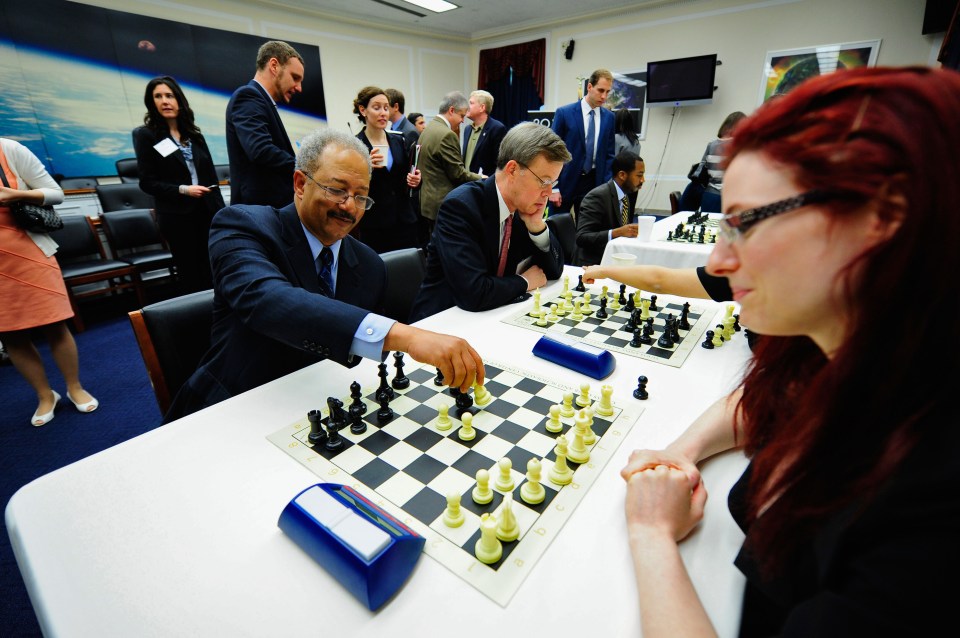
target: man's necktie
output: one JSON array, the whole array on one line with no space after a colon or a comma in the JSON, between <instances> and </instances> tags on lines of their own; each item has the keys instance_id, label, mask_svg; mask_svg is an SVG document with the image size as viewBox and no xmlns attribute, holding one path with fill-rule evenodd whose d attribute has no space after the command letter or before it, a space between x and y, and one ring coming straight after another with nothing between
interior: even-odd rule
<instances>
[{"instance_id":1,"label":"man's necktie","mask_svg":"<svg viewBox=\"0 0 960 638\"><path fill-rule=\"evenodd\" d=\"M334 284L332 272L333 256L332 250L328 247L324 247L318 257L319 272L318 277L318 281L322 294L330 298L334 298Z\"/></svg>"},{"instance_id":2,"label":"man's necktie","mask_svg":"<svg viewBox=\"0 0 960 638\"><path fill-rule=\"evenodd\" d=\"M504 276L507 260L510 239L512 228L512 222L513 214L511 213L506 220L503 233L503 237L500 249L499 262L497 274L498 278Z\"/></svg>"},{"instance_id":3,"label":"man's necktie","mask_svg":"<svg viewBox=\"0 0 960 638\"><path fill-rule=\"evenodd\" d=\"M629 197L625 194L621 200L621 224L624 225L628 224L630 219L629 210Z\"/></svg>"},{"instance_id":4,"label":"man's necktie","mask_svg":"<svg viewBox=\"0 0 960 638\"><path fill-rule=\"evenodd\" d=\"M595 145L595 136L596 128L594 116L594 110L589 110L589 123L586 138L586 151L583 166L583 172L586 173L592 170Z\"/></svg>"}]
</instances>

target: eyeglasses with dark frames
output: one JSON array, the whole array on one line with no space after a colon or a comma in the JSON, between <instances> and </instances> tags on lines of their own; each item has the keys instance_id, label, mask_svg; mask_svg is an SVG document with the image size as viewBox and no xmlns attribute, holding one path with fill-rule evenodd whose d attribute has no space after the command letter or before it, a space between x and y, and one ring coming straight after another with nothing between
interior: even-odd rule
<instances>
[{"instance_id":1,"label":"eyeglasses with dark frames","mask_svg":"<svg viewBox=\"0 0 960 638\"><path fill-rule=\"evenodd\" d=\"M324 191L328 200L332 201L338 204L342 204L352 197L355 201L357 207L364 210L369 210L374 204L374 200L368 196L358 195L351 196L347 191L332 187L325 186L321 184L305 172L301 171L306 177Z\"/></svg>"},{"instance_id":2,"label":"eyeglasses with dark frames","mask_svg":"<svg viewBox=\"0 0 960 638\"><path fill-rule=\"evenodd\" d=\"M559 179L549 182L544 180L527 166L524 163L517 161L517 164L521 167L526 170L538 180L541 190L545 190L548 188L552 190L554 188L559 184Z\"/></svg>"},{"instance_id":3,"label":"eyeglasses with dark frames","mask_svg":"<svg viewBox=\"0 0 960 638\"><path fill-rule=\"evenodd\" d=\"M820 190L811 190L806 192L765 205L758 207L724 215L718 222L718 231L720 236L729 243L735 242L760 221L813 204L822 202L832 198L831 194Z\"/></svg>"}]
</instances>

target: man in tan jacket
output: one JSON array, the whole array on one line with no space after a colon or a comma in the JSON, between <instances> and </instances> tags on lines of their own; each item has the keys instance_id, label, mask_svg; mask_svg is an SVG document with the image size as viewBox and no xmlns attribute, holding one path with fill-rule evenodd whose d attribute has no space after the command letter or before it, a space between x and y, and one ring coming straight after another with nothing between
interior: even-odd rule
<instances>
[{"instance_id":1,"label":"man in tan jacket","mask_svg":"<svg viewBox=\"0 0 960 638\"><path fill-rule=\"evenodd\" d=\"M447 194L458 185L471 181L483 179L482 175L470 172L465 168L460 147L459 128L463 122L468 108L468 99L462 92L455 91L446 95L440 105L437 115L427 125L421 134L419 140L420 147L418 165L421 172L421 181L420 200L422 221L426 224L427 239L431 235L440 205Z\"/></svg>"}]
</instances>

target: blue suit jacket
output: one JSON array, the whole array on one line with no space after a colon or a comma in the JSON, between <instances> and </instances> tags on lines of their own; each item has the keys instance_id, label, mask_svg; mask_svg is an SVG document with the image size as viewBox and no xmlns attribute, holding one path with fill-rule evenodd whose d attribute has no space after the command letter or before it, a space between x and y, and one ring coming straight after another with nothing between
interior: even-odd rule
<instances>
[{"instance_id":1,"label":"blue suit jacket","mask_svg":"<svg viewBox=\"0 0 960 638\"><path fill-rule=\"evenodd\" d=\"M256 204L283 207L293 201L293 174L295 166L295 154L278 113L268 94L254 79L240 87L231 96L226 109L226 142L230 167L231 191L231 204Z\"/></svg>"},{"instance_id":2,"label":"blue suit jacket","mask_svg":"<svg viewBox=\"0 0 960 638\"><path fill-rule=\"evenodd\" d=\"M580 101L559 107L554 115L552 130L562 138L573 159L564 165L559 180L559 187L562 200L561 210L569 210L573 194L580 176L586 153L585 136L586 138ZM600 107L599 133L595 156L596 178L594 186L598 186L612 179L612 164L615 153L615 115L608 109Z\"/></svg>"},{"instance_id":3,"label":"blue suit jacket","mask_svg":"<svg viewBox=\"0 0 960 638\"><path fill-rule=\"evenodd\" d=\"M563 257L558 238L551 233L549 251L545 252L536 247L519 216L514 215L505 276L496 277L499 260L500 234L499 207L495 177L463 184L449 193L440 207L433 236L427 248L426 273L411 312L411 323L455 305L467 311L482 311L498 307L515 300L527 291L527 281L515 273L521 261L532 256L533 262L541 267L549 280L558 279L563 271Z\"/></svg>"},{"instance_id":4,"label":"blue suit jacket","mask_svg":"<svg viewBox=\"0 0 960 638\"><path fill-rule=\"evenodd\" d=\"M327 358L349 367L360 361L348 352L357 329L366 314L383 309L386 275L382 259L367 246L347 235L341 242L335 300L320 294L316 267L294 204L279 210L264 206L228 206L215 216L210 233L210 252L215 292L211 347L177 395L163 421L168 422Z\"/></svg>"},{"instance_id":5,"label":"blue suit jacket","mask_svg":"<svg viewBox=\"0 0 960 638\"><path fill-rule=\"evenodd\" d=\"M469 171L477 173L482 169L484 175L489 176L495 173L500 145L507 131L505 124L489 116L482 129L474 150L470 165L466 167ZM472 132L471 128L464 126L465 132L462 147L462 156L466 157L467 145Z\"/></svg>"}]
</instances>

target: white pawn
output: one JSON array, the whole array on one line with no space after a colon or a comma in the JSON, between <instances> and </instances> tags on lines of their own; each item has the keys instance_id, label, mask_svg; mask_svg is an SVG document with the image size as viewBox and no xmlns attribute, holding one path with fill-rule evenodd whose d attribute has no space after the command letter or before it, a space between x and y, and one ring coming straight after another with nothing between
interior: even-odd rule
<instances>
[{"instance_id":1,"label":"white pawn","mask_svg":"<svg viewBox=\"0 0 960 638\"><path fill-rule=\"evenodd\" d=\"M476 474L476 480L477 484L472 493L472 497L475 503L480 504L487 504L491 502L493 498L493 492L489 486L489 472L484 469L479 469Z\"/></svg>"},{"instance_id":2,"label":"white pawn","mask_svg":"<svg viewBox=\"0 0 960 638\"><path fill-rule=\"evenodd\" d=\"M563 417L571 417L575 416L575 410L573 406L573 393L568 392L563 395L563 403L561 407L560 414Z\"/></svg>"},{"instance_id":3,"label":"white pawn","mask_svg":"<svg viewBox=\"0 0 960 638\"><path fill-rule=\"evenodd\" d=\"M581 410L575 419L574 436L573 442L569 449L568 458L575 463L582 464L588 462L590 455L584 441L588 421L585 411Z\"/></svg>"},{"instance_id":4,"label":"white pawn","mask_svg":"<svg viewBox=\"0 0 960 638\"><path fill-rule=\"evenodd\" d=\"M529 314L532 317L536 317L540 315L541 310L540 306L541 296L540 290L538 287L533 294L533 307Z\"/></svg>"},{"instance_id":5,"label":"white pawn","mask_svg":"<svg viewBox=\"0 0 960 638\"><path fill-rule=\"evenodd\" d=\"M557 433L558 432L562 432L563 428L563 424L560 419L560 415L561 405L550 405L549 411L550 415L545 425L545 429L549 432Z\"/></svg>"},{"instance_id":6,"label":"white pawn","mask_svg":"<svg viewBox=\"0 0 960 638\"><path fill-rule=\"evenodd\" d=\"M591 295L589 292L585 292L582 297L581 312L585 315L589 315L593 313L593 310L591 304Z\"/></svg>"},{"instance_id":7,"label":"white pawn","mask_svg":"<svg viewBox=\"0 0 960 638\"><path fill-rule=\"evenodd\" d=\"M605 384L601 386L601 397L599 401L596 405L596 413L601 416L608 417L613 415L614 411L611 398L612 398L613 389L612 385Z\"/></svg>"},{"instance_id":8,"label":"white pawn","mask_svg":"<svg viewBox=\"0 0 960 638\"><path fill-rule=\"evenodd\" d=\"M577 405L581 407L586 407L591 404L591 400L589 396L589 392L590 386L587 382L580 385L580 393L576 400Z\"/></svg>"},{"instance_id":9,"label":"white pawn","mask_svg":"<svg viewBox=\"0 0 960 638\"><path fill-rule=\"evenodd\" d=\"M498 463L499 471L499 475L495 483L495 488L502 492L510 492L514 487L514 481L511 473L512 463L508 457L503 457Z\"/></svg>"},{"instance_id":10,"label":"white pawn","mask_svg":"<svg viewBox=\"0 0 960 638\"><path fill-rule=\"evenodd\" d=\"M465 518L460 506L461 500L461 495L456 492L452 492L447 495L447 507L443 516L443 523L448 527L455 528L460 526L464 523Z\"/></svg>"},{"instance_id":11,"label":"white pawn","mask_svg":"<svg viewBox=\"0 0 960 638\"><path fill-rule=\"evenodd\" d=\"M583 409L587 418L587 426L584 435L584 441L585 445L593 445L597 439L596 435L592 430L594 410L592 406L589 406Z\"/></svg>"},{"instance_id":12,"label":"white pawn","mask_svg":"<svg viewBox=\"0 0 960 638\"><path fill-rule=\"evenodd\" d=\"M465 441L474 440L476 433L472 425L473 414L469 412L464 412L461 416L462 426L458 432L458 438Z\"/></svg>"},{"instance_id":13,"label":"white pawn","mask_svg":"<svg viewBox=\"0 0 960 638\"><path fill-rule=\"evenodd\" d=\"M566 485L572 482L573 472L569 467L566 461L568 453L568 443L564 434L557 438L557 444L554 450L556 457L553 467L548 473L548 479L553 483L559 485Z\"/></svg>"},{"instance_id":14,"label":"white pawn","mask_svg":"<svg viewBox=\"0 0 960 638\"><path fill-rule=\"evenodd\" d=\"M563 306L565 310L569 312L574 310L574 306L572 300L573 294L570 290L564 293L564 299Z\"/></svg>"},{"instance_id":15,"label":"white pawn","mask_svg":"<svg viewBox=\"0 0 960 638\"><path fill-rule=\"evenodd\" d=\"M570 291L569 288L569 275L565 275L564 278L563 282L564 284L562 294L561 296L566 296L566 294Z\"/></svg>"},{"instance_id":16,"label":"white pawn","mask_svg":"<svg viewBox=\"0 0 960 638\"><path fill-rule=\"evenodd\" d=\"M505 497L498 511L497 516L498 524L496 530L496 536L501 541L508 542L516 540L519 536L519 527L516 516L512 510L513 500L512 493L508 493Z\"/></svg>"},{"instance_id":17,"label":"white pawn","mask_svg":"<svg viewBox=\"0 0 960 638\"><path fill-rule=\"evenodd\" d=\"M484 385L476 383L474 383L474 401L477 406L484 406L490 403L492 399L492 395L487 391Z\"/></svg>"},{"instance_id":18,"label":"white pawn","mask_svg":"<svg viewBox=\"0 0 960 638\"><path fill-rule=\"evenodd\" d=\"M579 299L574 302L574 306L571 318L576 321L580 321L583 320L584 316L582 312L582 303Z\"/></svg>"},{"instance_id":19,"label":"white pawn","mask_svg":"<svg viewBox=\"0 0 960 638\"><path fill-rule=\"evenodd\" d=\"M557 322L559 319L558 308L557 304L550 304L550 312L547 318L548 322Z\"/></svg>"},{"instance_id":20,"label":"white pawn","mask_svg":"<svg viewBox=\"0 0 960 638\"><path fill-rule=\"evenodd\" d=\"M609 291L609 287L607 285L603 285L605 286L602 286L602 298L608 298Z\"/></svg>"},{"instance_id":21,"label":"white pawn","mask_svg":"<svg viewBox=\"0 0 960 638\"><path fill-rule=\"evenodd\" d=\"M620 309L619 297L616 293L612 293L609 305L610 309L615 311Z\"/></svg>"},{"instance_id":22,"label":"white pawn","mask_svg":"<svg viewBox=\"0 0 960 638\"><path fill-rule=\"evenodd\" d=\"M712 344L716 347L720 347L724 344L723 335L723 330L716 330L713 337Z\"/></svg>"},{"instance_id":23,"label":"white pawn","mask_svg":"<svg viewBox=\"0 0 960 638\"><path fill-rule=\"evenodd\" d=\"M486 564L490 564L494 563L500 559L502 555L502 545L496 536L497 522L496 518L487 513L481 515L480 529L481 535L479 540L475 544L475 554L478 560Z\"/></svg>"},{"instance_id":24,"label":"white pawn","mask_svg":"<svg viewBox=\"0 0 960 638\"><path fill-rule=\"evenodd\" d=\"M452 420L449 416L449 406L445 404L441 404L438 409L438 416L436 424L436 428L441 431L445 431L451 429L452 425Z\"/></svg>"},{"instance_id":25,"label":"white pawn","mask_svg":"<svg viewBox=\"0 0 960 638\"><path fill-rule=\"evenodd\" d=\"M534 457L528 461L526 474L527 480L521 487L520 495L523 501L530 504L540 504L545 498L545 490L541 484L541 461Z\"/></svg>"},{"instance_id":26,"label":"white pawn","mask_svg":"<svg viewBox=\"0 0 960 638\"><path fill-rule=\"evenodd\" d=\"M535 321L536 325L543 327L548 325L548 322L545 311L541 309L539 313L538 317Z\"/></svg>"}]
</instances>

